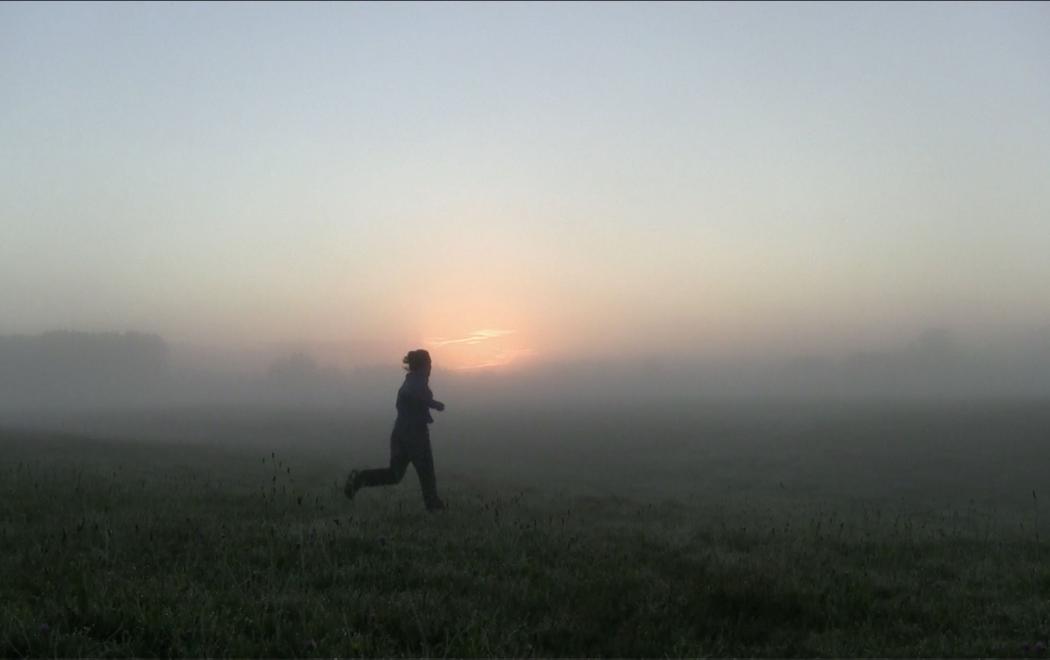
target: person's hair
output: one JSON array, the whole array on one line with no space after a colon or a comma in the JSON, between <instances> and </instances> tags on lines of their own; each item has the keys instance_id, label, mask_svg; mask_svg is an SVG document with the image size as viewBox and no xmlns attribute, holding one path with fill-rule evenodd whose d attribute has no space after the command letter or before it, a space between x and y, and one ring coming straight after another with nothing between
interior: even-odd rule
<instances>
[{"instance_id":1,"label":"person's hair","mask_svg":"<svg viewBox=\"0 0 1050 660\"><path fill-rule=\"evenodd\" d=\"M431 359L427 350L419 349L407 352L402 361L408 371L412 372L420 370L431 363Z\"/></svg>"}]
</instances>

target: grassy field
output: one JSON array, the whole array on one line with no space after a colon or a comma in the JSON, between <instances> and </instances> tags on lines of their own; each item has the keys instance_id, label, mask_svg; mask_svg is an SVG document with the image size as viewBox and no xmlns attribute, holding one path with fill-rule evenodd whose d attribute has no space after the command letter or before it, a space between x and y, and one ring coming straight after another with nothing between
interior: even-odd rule
<instances>
[{"instance_id":1,"label":"grassy field","mask_svg":"<svg viewBox=\"0 0 1050 660\"><path fill-rule=\"evenodd\" d=\"M0 654L41 656L494 656L858 656L1045 656L1050 629L1050 526L1041 489L1050 481L1050 405L1021 402L977 405L813 406L713 405L656 409L446 414L432 430L440 489L451 509L439 515L425 514L412 470L400 487L363 491L350 503L339 490L347 469L385 463L388 416L362 418L336 412L201 409L104 416L54 424L59 431L0 430Z\"/></svg>"}]
</instances>

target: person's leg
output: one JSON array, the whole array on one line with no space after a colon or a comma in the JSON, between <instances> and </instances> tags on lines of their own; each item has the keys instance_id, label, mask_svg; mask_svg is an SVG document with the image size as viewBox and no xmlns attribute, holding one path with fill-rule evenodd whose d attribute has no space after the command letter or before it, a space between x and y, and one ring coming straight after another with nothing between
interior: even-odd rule
<instances>
[{"instance_id":1,"label":"person's leg","mask_svg":"<svg viewBox=\"0 0 1050 660\"><path fill-rule=\"evenodd\" d=\"M392 485L399 483L403 477L410 459L401 442L396 436L392 435L391 440L391 454L389 467L363 470L352 473L348 479L345 492L351 499L359 488L366 487Z\"/></svg>"},{"instance_id":2,"label":"person's leg","mask_svg":"<svg viewBox=\"0 0 1050 660\"><path fill-rule=\"evenodd\" d=\"M410 456L418 476L426 509L431 511L444 509L445 505L438 495L436 488L436 479L432 452L428 433L418 438L415 438Z\"/></svg>"}]
</instances>

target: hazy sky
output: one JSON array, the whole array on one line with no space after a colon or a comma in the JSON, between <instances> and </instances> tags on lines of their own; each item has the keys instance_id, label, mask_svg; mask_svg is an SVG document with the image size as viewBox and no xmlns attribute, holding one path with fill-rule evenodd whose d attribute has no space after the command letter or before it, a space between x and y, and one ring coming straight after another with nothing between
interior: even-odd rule
<instances>
[{"instance_id":1,"label":"hazy sky","mask_svg":"<svg viewBox=\"0 0 1050 660\"><path fill-rule=\"evenodd\" d=\"M179 342L242 347L289 343L334 347L355 362L389 361L415 345L428 345L445 364L465 367L568 356L655 355L843 350L895 341L935 324L987 337L1050 326L1050 4L211 4L0 4L0 16L0 333L69 329L152 331Z\"/></svg>"}]
</instances>

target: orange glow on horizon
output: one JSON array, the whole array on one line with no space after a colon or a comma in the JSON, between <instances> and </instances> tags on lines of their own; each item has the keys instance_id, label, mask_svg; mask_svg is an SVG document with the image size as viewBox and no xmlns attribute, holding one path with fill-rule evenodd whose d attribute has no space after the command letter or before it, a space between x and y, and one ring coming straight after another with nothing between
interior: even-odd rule
<instances>
[{"instance_id":1,"label":"orange glow on horizon","mask_svg":"<svg viewBox=\"0 0 1050 660\"><path fill-rule=\"evenodd\" d=\"M516 365L537 354L536 350L524 344L524 337L515 330L486 328L456 336L441 336L429 338L423 342L431 353L436 365L456 371L472 371L492 369Z\"/></svg>"}]
</instances>

